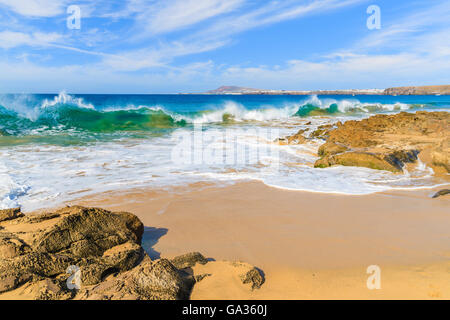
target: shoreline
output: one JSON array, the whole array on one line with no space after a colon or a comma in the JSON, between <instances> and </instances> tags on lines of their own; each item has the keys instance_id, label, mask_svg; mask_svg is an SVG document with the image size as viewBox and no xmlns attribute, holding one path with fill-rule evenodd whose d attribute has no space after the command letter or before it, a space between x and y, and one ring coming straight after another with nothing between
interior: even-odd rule
<instances>
[{"instance_id":1,"label":"shoreline","mask_svg":"<svg viewBox=\"0 0 450 320\"><path fill-rule=\"evenodd\" d=\"M429 199L430 190L384 192L365 196L331 195L275 189L258 182L242 182L234 185L218 187L208 184L197 184L173 191L148 189L101 194L68 203L72 204L101 207L109 210L134 212L149 229L144 235L143 246L152 258L172 258L185 252L198 251L208 257L213 257L218 261L204 266L195 266L194 271L208 272L208 268L214 269L215 278L202 280L194 289L192 299L378 299L392 299L399 298L418 299L450 297L450 282L445 282L450 264L450 245L446 226L450 223L448 212L448 197ZM221 267L222 260L247 262L261 269L265 273L266 282L260 290L248 291L228 283L223 283L223 287L217 286L217 278L230 276L225 267ZM369 265L379 265L385 275L383 284L384 290L368 290L365 285L366 270ZM421 289L410 292L415 285ZM430 284L435 290L429 289Z\"/></svg>"}]
</instances>

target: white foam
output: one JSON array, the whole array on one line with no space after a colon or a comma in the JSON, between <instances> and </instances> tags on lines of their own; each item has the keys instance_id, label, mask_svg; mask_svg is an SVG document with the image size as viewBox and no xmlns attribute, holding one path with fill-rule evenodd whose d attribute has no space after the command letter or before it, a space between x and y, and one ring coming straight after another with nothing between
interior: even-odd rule
<instances>
[{"instance_id":1,"label":"white foam","mask_svg":"<svg viewBox=\"0 0 450 320\"><path fill-rule=\"evenodd\" d=\"M194 163L173 162L171 157L174 146L179 142L175 137L180 134L192 134L191 129L180 129L166 136L146 139L125 139L113 142L105 142L82 146L26 145L0 149L0 208L7 208L21 205L27 211L59 205L66 201L101 192L140 187L165 187L200 181L220 181L225 184L231 181L254 180L261 181L272 187L294 190L359 195L400 188L429 188L436 185L429 168L419 163L417 169L405 174L396 174L363 168L337 167L322 169L313 168L319 141L307 145L289 146L282 146L272 143L274 137L268 137L262 127L258 131L256 126L237 125L228 128L226 138L222 127L211 127L204 130L206 143L215 150L228 150L230 146L227 139L231 139L237 143L239 147L253 148L258 153L252 153L245 163L214 163L202 161ZM299 128L289 129L283 126L276 128L280 137L296 132ZM313 119L315 124L323 124L326 119ZM210 137L223 137L215 140Z\"/></svg>"}]
</instances>

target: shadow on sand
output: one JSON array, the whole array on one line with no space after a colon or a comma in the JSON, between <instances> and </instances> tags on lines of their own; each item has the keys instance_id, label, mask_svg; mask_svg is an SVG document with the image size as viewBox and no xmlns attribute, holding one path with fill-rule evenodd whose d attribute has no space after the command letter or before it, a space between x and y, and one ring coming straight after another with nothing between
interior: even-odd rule
<instances>
[{"instance_id":1,"label":"shadow on sand","mask_svg":"<svg viewBox=\"0 0 450 320\"><path fill-rule=\"evenodd\" d=\"M143 236L142 241L142 246L152 260L159 259L160 259L160 252L155 251L153 248L158 242L161 237L167 234L168 230L167 228L163 228L145 227Z\"/></svg>"}]
</instances>

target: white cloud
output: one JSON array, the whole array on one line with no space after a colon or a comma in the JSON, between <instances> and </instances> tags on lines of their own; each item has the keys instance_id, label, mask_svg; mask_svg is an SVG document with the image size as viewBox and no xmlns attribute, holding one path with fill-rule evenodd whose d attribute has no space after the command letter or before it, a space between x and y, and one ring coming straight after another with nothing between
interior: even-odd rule
<instances>
[{"instance_id":1,"label":"white cloud","mask_svg":"<svg viewBox=\"0 0 450 320\"><path fill-rule=\"evenodd\" d=\"M253 67L242 67L236 66L226 69L221 78L223 82L256 87L284 89L348 89L352 88L359 89L375 87L382 88L398 85L408 85L448 83L450 79L443 70L448 70L450 75L450 59L443 57L430 59L430 58L407 53L386 55L352 55L334 59L330 58L319 62L314 62L302 60L291 60L283 68L273 68L265 66Z\"/></svg>"},{"instance_id":2,"label":"white cloud","mask_svg":"<svg viewBox=\"0 0 450 320\"><path fill-rule=\"evenodd\" d=\"M30 34L23 33L19 32L8 31L0 32L0 48L9 49L15 47L26 45L31 46L46 46L52 43L61 39L63 37L59 34L55 33L43 33L37 32Z\"/></svg>"},{"instance_id":3,"label":"white cloud","mask_svg":"<svg viewBox=\"0 0 450 320\"><path fill-rule=\"evenodd\" d=\"M34 17L49 17L56 16L63 13L65 10L65 5L68 0L0 0L0 5L4 5L20 15Z\"/></svg>"},{"instance_id":4,"label":"white cloud","mask_svg":"<svg viewBox=\"0 0 450 320\"><path fill-rule=\"evenodd\" d=\"M378 31L374 31L368 36L357 43L356 48L395 47L411 47L411 45L418 42L416 37L428 37L442 29L448 29L450 18L450 2L445 1L443 2L428 6L424 9L410 14L393 22L389 23L383 24L382 29ZM445 43L445 37L441 40Z\"/></svg>"},{"instance_id":5,"label":"white cloud","mask_svg":"<svg viewBox=\"0 0 450 320\"><path fill-rule=\"evenodd\" d=\"M167 0L159 2L155 5L150 7L140 18L147 26L146 31L156 34L169 32L190 26L205 20L231 11L243 4L244 0Z\"/></svg>"},{"instance_id":6,"label":"white cloud","mask_svg":"<svg viewBox=\"0 0 450 320\"><path fill-rule=\"evenodd\" d=\"M102 64L117 71L133 71L157 67L161 67L169 69L177 69L168 65L173 59L177 57L209 51L220 47L224 45L224 43L220 41L213 42L203 42L193 43L179 42L173 42L169 44L164 44L157 48L149 48L127 52L119 55L110 55L105 57Z\"/></svg>"},{"instance_id":7,"label":"white cloud","mask_svg":"<svg viewBox=\"0 0 450 320\"><path fill-rule=\"evenodd\" d=\"M283 21L290 20L309 15L316 14L367 1L365 0L310 0L306 1L292 0L287 0L283 1L275 1L265 2L263 6L258 7L258 8L240 15L232 16L221 19L203 30L194 35L194 37L204 38L217 37L225 37L262 26L277 23Z\"/></svg>"}]
</instances>

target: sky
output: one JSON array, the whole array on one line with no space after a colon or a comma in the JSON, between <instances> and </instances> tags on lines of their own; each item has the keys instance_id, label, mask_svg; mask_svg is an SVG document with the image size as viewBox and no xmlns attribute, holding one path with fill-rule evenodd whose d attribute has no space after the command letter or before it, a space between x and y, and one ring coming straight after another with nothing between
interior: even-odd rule
<instances>
[{"instance_id":1,"label":"sky","mask_svg":"<svg viewBox=\"0 0 450 320\"><path fill-rule=\"evenodd\" d=\"M303 90L384 88L396 86L450 84L450 1L446 0L276 0L0 0L0 93L57 93L63 91L71 93L160 93L203 92L224 85L232 85L265 89ZM374 14L367 8L375 4L380 10L380 28L368 28L368 21ZM78 7L81 19L75 19Z\"/></svg>"}]
</instances>

